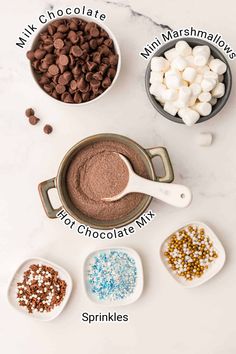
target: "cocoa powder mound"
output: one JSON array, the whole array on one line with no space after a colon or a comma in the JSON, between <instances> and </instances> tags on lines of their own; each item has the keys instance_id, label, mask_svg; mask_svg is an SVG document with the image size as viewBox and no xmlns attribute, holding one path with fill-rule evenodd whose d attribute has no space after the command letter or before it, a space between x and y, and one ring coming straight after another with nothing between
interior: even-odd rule
<instances>
[{"instance_id":1,"label":"cocoa powder mound","mask_svg":"<svg viewBox=\"0 0 236 354\"><path fill-rule=\"evenodd\" d=\"M101 201L103 198L115 196L124 190L128 182L129 175L128 170L124 163L119 156L113 152L107 152L103 151L91 157L81 169L80 174L80 187L85 195L92 200L97 201Z\"/></svg>"},{"instance_id":2,"label":"cocoa powder mound","mask_svg":"<svg viewBox=\"0 0 236 354\"><path fill-rule=\"evenodd\" d=\"M128 180L128 171L123 161L114 152L122 154L130 161L135 172L144 178L148 178L148 174L144 163L141 157L134 150L123 143L108 140L106 141L98 142L90 145L80 150L73 158L68 168L66 176L66 183L68 194L73 205L85 215L101 221L116 220L131 213L140 203L145 196L138 193L133 193L129 194L117 201L111 202L100 200L103 198L113 196L121 192L127 184Z\"/></svg>"}]
</instances>

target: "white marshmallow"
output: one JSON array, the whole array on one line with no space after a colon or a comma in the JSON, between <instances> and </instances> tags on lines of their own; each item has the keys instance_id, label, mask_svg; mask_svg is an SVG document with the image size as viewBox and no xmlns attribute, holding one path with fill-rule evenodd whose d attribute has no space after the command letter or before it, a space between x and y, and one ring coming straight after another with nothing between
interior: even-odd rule
<instances>
[{"instance_id":1,"label":"white marshmallow","mask_svg":"<svg viewBox=\"0 0 236 354\"><path fill-rule=\"evenodd\" d=\"M178 108L171 102L166 102L164 105L164 110L173 116L175 116L177 114L178 110Z\"/></svg>"},{"instance_id":2,"label":"white marshmallow","mask_svg":"<svg viewBox=\"0 0 236 354\"><path fill-rule=\"evenodd\" d=\"M194 110L195 110L202 116L206 116L210 114L212 110L212 105L208 102L200 102L198 103L197 103L193 106Z\"/></svg>"},{"instance_id":3,"label":"white marshmallow","mask_svg":"<svg viewBox=\"0 0 236 354\"><path fill-rule=\"evenodd\" d=\"M214 89L212 91L212 95L214 98L218 98L222 97L225 93L225 85L222 83L218 83Z\"/></svg>"},{"instance_id":4,"label":"white marshmallow","mask_svg":"<svg viewBox=\"0 0 236 354\"><path fill-rule=\"evenodd\" d=\"M169 61L162 57L153 57L151 60L151 70L159 72L166 72L169 68L170 64L169 66Z\"/></svg>"},{"instance_id":5,"label":"white marshmallow","mask_svg":"<svg viewBox=\"0 0 236 354\"><path fill-rule=\"evenodd\" d=\"M185 70L184 70L182 75L183 79L191 83L193 82L197 74L197 72L194 68L190 67L186 67Z\"/></svg>"},{"instance_id":6,"label":"white marshmallow","mask_svg":"<svg viewBox=\"0 0 236 354\"><path fill-rule=\"evenodd\" d=\"M213 135L210 133L200 133L199 135L198 133L196 140L198 145L201 146L210 146L212 143L213 139Z\"/></svg>"},{"instance_id":7,"label":"white marshmallow","mask_svg":"<svg viewBox=\"0 0 236 354\"><path fill-rule=\"evenodd\" d=\"M190 108L186 107L187 108L183 108L178 111L178 115L182 118L183 121L186 125L191 126L195 124L199 119L200 118L200 114L196 111Z\"/></svg>"},{"instance_id":8,"label":"white marshmallow","mask_svg":"<svg viewBox=\"0 0 236 354\"><path fill-rule=\"evenodd\" d=\"M209 64L210 69L214 72L220 75L224 74L226 72L227 68L226 64L222 61L219 59L212 59Z\"/></svg>"},{"instance_id":9,"label":"white marshmallow","mask_svg":"<svg viewBox=\"0 0 236 354\"><path fill-rule=\"evenodd\" d=\"M202 92L198 97L199 101L202 102L210 102L210 101L212 97L212 95L208 92Z\"/></svg>"},{"instance_id":10,"label":"white marshmallow","mask_svg":"<svg viewBox=\"0 0 236 354\"><path fill-rule=\"evenodd\" d=\"M204 78L209 79L219 80L218 79L219 76L214 72L210 70L206 71L203 73Z\"/></svg>"},{"instance_id":11,"label":"white marshmallow","mask_svg":"<svg viewBox=\"0 0 236 354\"><path fill-rule=\"evenodd\" d=\"M200 46L195 46L193 49L192 54L193 52L193 56L195 56L199 54L200 53L204 53L209 56L208 57L209 59L211 54L209 46L205 45L198 45Z\"/></svg>"},{"instance_id":12,"label":"white marshmallow","mask_svg":"<svg viewBox=\"0 0 236 354\"><path fill-rule=\"evenodd\" d=\"M191 90L193 98L194 97L198 97L202 90L201 87L201 85L197 83L194 83L189 86L189 87Z\"/></svg>"},{"instance_id":13,"label":"white marshmallow","mask_svg":"<svg viewBox=\"0 0 236 354\"><path fill-rule=\"evenodd\" d=\"M170 62L172 62L172 60L178 56L178 54L175 48L173 48L169 50L164 53L165 58Z\"/></svg>"},{"instance_id":14,"label":"white marshmallow","mask_svg":"<svg viewBox=\"0 0 236 354\"><path fill-rule=\"evenodd\" d=\"M175 47L178 54L185 57L186 56L191 55L192 53L192 49L186 41L182 40L181 40L177 42Z\"/></svg>"},{"instance_id":15,"label":"white marshmallow","mask_svg":"<svg viewBox=\"0 0 236 354\"><path fill-rule=\"evenodd\" d=\"M192 96L189 101L188 106L191 107L195 105L197 98L197 97Z\"/></svg>"},{"instance_id":16,"label":"white marshmallow","mask_svg":"<svg viewBox=\"0 0 236 354\"><path fill-rule=\"evenodd\" d=\"M149 80L151 84L155 82L159 82L162 83L163 81L163 72L159 72L151 71L150 76L150 80Z\"/></svg>"},{"instance_id":17,"label":"white marshmallow","mask_svg":"<svg viewBox=\"0 0 236 354\"><path fill-rule=\"evenodd\" d=\"M193 55L188 55L190 56L186 56L185 59L187 62L188 66L193 67L195 68L194 59Z\"/></svg>"},{"instance_id":18,"label":"white marshmallow","mask_svg":"<svg viewBox=\"0 0 236 354\"><path fill-rule=\"evenodd\" d=\"M199 67L205 66L208 62L210 55L210 49L208 46L204 45L202 46L196 46L193 48L194 64L197 66L201 66Z\"/></svg>"},{"instance_id":19,"label":"white marshmallow","mask_svg":"<svg viewBox=\"0 0 236 354\"><path fill-rule=\"evenodd\" d=\"M174 58L171 64L171 67L174 69L178 69L176 70L182 71L187 67L187 63L185 59L183 57L179 56L176 56L178 57Z\"/></svg>"},{"instance_id":20,"label":"white marshmallow","mask_svg":"<svg viewBox=\"0 0 236 354\"><path fill-rule=\"evenodd\" d=\"M212 90L213 90L216 85L216 80L212 79L208 78L210 79L206 79L204 77L201 83L201 86L203 91L208 92Z\"/></svg>"},{"instance_id":21,"label":"white marshmallow","mask_svg":"<svg viewBox=\"0 0 236 354\"><path fill-rule=\"evenodd\" d=\"M208 62L209 57L206 53L202 52L204 53L200 53L195 56L194 57L194 63L195 65L200 67L205 66Z\"/></svg>"},{"instance_id":22,"label":"white marshmallow","mask_svg":"<svg viewBox=\"0 0 236 354\"><path fill-rule=\"evenodd\" d=\"M194 83L202 84L201 83L203 79L203 75L201 74L197 74L194 80Z\"/></svg>"},{"instance_id":23,"label":"white marshmallow","mask_svg":"<svg viewBox=\"0 0 236 354\"><path fill-rule=\"evenodd\" d=\"M167 90L163 90L161 94L162 98L165 102L168 101L172 101L172 102L176 100L178 96L177 90L173 89L165 89Z\"/></svg>"},{"instance_id":24,"label":"white marshmallow","mask_svg":"<svg viewBox=\"0 0 236 354\"><path fill-rule=\"evenodd\" d=\"M170 70L166 72L165 77L166 86L169 88L177 89L178 88L181 86L181 77L180 73L176 70Z\"/></svg>"},{"instance_id":25,"label":"white marshmallow","mask_svg":"<svg viewBox=\"0 0 236 354\"><path fill-rule=\"evenodd\" d=\"M205 73L210 72L210 70L208 66L206 64L205 66L199 67L197 67L197 73L204 75Z\"/></svg>"},{"instance_id":26,"label":"white marshmallow","mask_svg":"<svg viewBox=\"0 0 236 354\"><path fill-rule=\"evenodd\" d=\"M161 94L166 88L166 86L159 82L155 82L151 84L150 89L149 89L151 94L155 96L157 96L161 95Z\"/></svg>"},{"instance_id":27,"label":"white marshmallow","mask_svg":"<svg viewBox=\"0 0 236 354\"><path fill-rule=\"evenodd\" d=\"M183 108L188 106L191 96L192 93L190 88L188 87L182 86L181 88L180 86L178 98L175 102L172 103L178 108Z\"/></svg>"}]
</instances>

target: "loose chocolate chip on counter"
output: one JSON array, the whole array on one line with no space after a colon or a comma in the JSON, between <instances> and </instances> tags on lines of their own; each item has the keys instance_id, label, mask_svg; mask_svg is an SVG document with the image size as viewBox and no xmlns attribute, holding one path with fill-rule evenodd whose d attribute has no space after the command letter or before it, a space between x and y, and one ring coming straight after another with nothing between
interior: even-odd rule
<instances>
[{"instance_id":1,"label":"loose chocolate chip on counter","mask_svg":"<svg viewBox=\"0 0 236 354\"><path fill-rule=\"evenodd\" d=\"M33 115L32 114L29 118L29 123L32 125L36 125L38 123L40 119L37 117Z\"/></svg>"},{"instance_id":2,"label":"loose chocolate chip on counter","mask_svg":"<svg viewBox=\"0 0 236 354\"><path fill-rule=\"evenodd\" d=\"M40 35L35 50L28 51L26 55L30 61L39 84L48 94L57 99L67 103L79 103L89 101L102 94L111 84L116 75L118 62L119 58L115 50L113 40L109 37L108 33L95 23L82 20L78 18L63 18L51 22L46 29Z\"/></svg>"},{"instance_id":3,"label":"loose chocolate chip on counter","mask_svg":"<svg viewBox=\"0 0 236 354\"><path fill-rule=\"evenodd\" d=\"M29 109L26 109L25 113L26 117L30 117L30 116L34 115L35 112L34 111L32 108L27 108Z\"/></svg>"},{"instance_id":4,"label":"loose chocolate chip on counter","mask_svg":"<svg viewBox=\"0 0 236 354\"><path fill-rule=\"evenodd\" d=\"M53 130L52 126L48 124L46 124L43 129L44 133L47 134L51 134Z\"/></svg>"}]
</instances>

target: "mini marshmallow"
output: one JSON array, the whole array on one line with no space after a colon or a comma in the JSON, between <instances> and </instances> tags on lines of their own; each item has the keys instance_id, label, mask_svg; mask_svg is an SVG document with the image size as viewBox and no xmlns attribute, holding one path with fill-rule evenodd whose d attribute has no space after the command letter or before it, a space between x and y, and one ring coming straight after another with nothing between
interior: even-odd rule
<instances>
[{"instance_id":1,"label":"mini marshmallow","mask_svg":"<svg viewBox=\"0 0 236 354\"><path fill-rule=\"evenodd\" d=\"M213 139L213 135L210 133L200 133L199 135L198 133L196 140L198 145L201 146L205 146L203 147L210 146L212 143Z\"/></svg>"},{"instance_id":2,"label":"mini marshmallow","mask_svg":"<svg viewBox=\"0 0 236 354\"><path fill-rule=\"evenodd\" d=\"M151 84L150 89L150 93L153 95L157 96L161 94L161 92L163 92L166 88L166 86L159 82L155 82Z\"/></svg>"},{"instance_id":3,"label":"mini marshmallow","mask_svg":"<svg viewBox=\"0 0 236 354\"><path fill-rule=\"evenodd\" d=\"M209 66L211 70L219 75L221 75L225 73L227 69L227 67L225 63L219 59L212 59L209 64Z\"/></svg>"},{"instance_id":4,"label":"mini marshmallow","mask_svg":"<svg viewBox=\"0 0 236 354\"><path fill-rule=\"evenodd\" d=\"M190 67L186 67L183 72L182 76L184 80L190 82L191 84L194 80L197 74L197 72L194 68Z\"/></svg>"},{"instance_id":5,"label":"mini marshmallow","mask_svg":"<svg viewBox=\"0 0 236 354\"><path fill-rule=\"evenodd\" d=\"M210 114L212 110L212 105L208 102L198 102L200 103L196 103L193 107L193 109L197 111L201 116L206 116Z\"/></svg>"},{"instance_id":6,"label":"mini marshmallow","mask_svg":"<svg viewBox=\"0 0 236 354\"><path fill-rule=\"evenodd\" d=\"M208 78L210 79L206 79L204 77L201 83L201 86L203 91L208 92L212 90L213 90L213 89L216 85L216 80L212 79Z\"/></svg>"},{"instance_id":7,"label":"mini marshmallow","mask_svg":"<svg viewBox=\"0 0 236 354\"><path fill-rule=\"evenodd\" d=\"M187 108L182 108L178 111L178 115L182 118L183 121L186 125L191 126L195 124L199 119L200 118L200 114L196 111L190 108L186 107Z\"/></svg>"},{"instance_id":8,"label":"mini marshmallow","mask_svg":"<svg viewBox=\"0 0 236 354\"><path fill-rule=\"evenodd\" d=\"M165 77L166 86L169 88L177 89L178 88L181 86L181 77L180 73L176 70L168 70L170 71L166 72Z\"/></svg>"},{"instance_id":9,"label":"mini marshmallow","mask_svg":"<svg viewBox=\"0 0 236 354\"><path fill-rule=\"evenodd\" d=\"M171 102L166 102L164 105L164 110L173 116L175 116L177 114L178 110L178 108Z\"/></svg>"},{"instance_id":10,"label":"mini marshmallow","mask_svg":"<svg viewBox=\"0 0 236 354\"><path fill-rule=\"evenodd\" d=\"M155 82L159 82L162 83L163 81L163 74L164 73L160 72L151 71L150 76L150 80L149 80L151 84Z\"/></svg>"},{"instance_id":11,"label":"mini marshmallow","mask_svg":"<svg viewBox=\"0 0 236 354\"><path fill-rule=\"evenodd\" d=\"M193 56L195 56L199 54L200 53L204 53L208 55L208 58L210 58L210 54L211 55L209 46L205 45L198 45L200 46L195 46L192 51Z\"/></svg>"},{"instance_id":12,"label":"mini marshmallow","mask_svg":"<svg viewBox=\"0 0 236 354\"><path fill-rule=\"evenodd\" d=\"M204 76L205 73L210 72L210 71L209 67L205 65L206 66L198 67L197 68L197 73L202 74Z\"/></svg>"},{"instance_id":13,"label":"mini marshmallow","mask_svg":"<svg viewBox=\"0 0 236 354\"><path fill-rule=\"evenodd\" d=\"M186 41L182 40L181 40L177 42L175 46L176 50L178 54L185 57L186 56L188 56L192 54L192 49Z\"/></svg>"},{"instance_id":14,"label":"mini marshmallow","mask_svg":"<svg viewBox=\"0 0 236 354\"><path fill-rule=\"evenodd\" d=\"M207 71L206 70L203 74L203 77L207 79L213 79L217 81L218 79L219 81L219 76L214 72L210 70Z\"/></svg>"},{"instance_id":15,"label":"mini marshmallow","mask_svg":"<svg viewBox=\"0 0 236 354\"><path fill-rule=\"evenodd\" d=\"M178 99L174 102L173 103L176 107L180 109L181 108L187 107L189 103L191 96L192 93L190 88L188 87L182 86L181 88L180 86L179 92Z\"/></svg>"},{"instance_id":16,"label":"mini marshmallow","mask_svg":"<svg viewBox=\"0 0 236 354\"><path fill-rule=\"evenodd\" d=\"M195 65L200 67L205 66L208 62L209 56L203 52L204 53L200 53L195 56L194 57L194 63Z\"/></svg>"},{"instance_id":17,"label":"mini marshmallow","mask_svg":"<svg viewBox=\"0 0 236 354\"><path fill-rule=\"evenodd\" d=\"M203 92L198 96L198 100L201 102L210 102L210 101L212 97L212 95L208 92Z\"/></svg>"},{"instance_id":18,"label":"mini marshmallow","mask_svg":"<svg viewBox=\"0 0 236 354\"><path fill-rule=\"evenodd\" d=\"M166 72L169 68L170 64L169 66L169 61L162 57L153 57L151 60L151 70L153 71L162 72Z\"/></svg>"},{"instance_id":19,"label":"mini marshmallow","mask_svg":"<svg viewBox=\"0 0 236 354\"><path fill-rule=\"evenodd\" d=\"M208 63L210 55L210 49L208 46L204 45L202 46L197 46L193 48L194 63L196 66L200 66L200 67L204 66Z\"/></svg>"},{"instance_id":20,"label":"mini marshmallow","mask_svg":"<svg viewBox=\"0 0 236 354\"><path fill-rule=\"evenodd\" d=\"M171 66L172 68L177 70L182 71L187 67L187 63L185 59L183 57L179 56L175 57L177 58L174 58L171 64Z\"/></svg>"},{"instance_id":21,"label":"mini marshmallow","mask_svg":"<svg viewBox=\"0 0 236 354\"><path fill-rule=\"evenodd\" d=\"M189 67L194 67L195 68L196 67L194 63L194 59L193 55L188 55L190 56L186 56L185 59L186 60Z\"/></svg>"},{"instance_id":22,"label":"mini marshmallow","mask_svg":"<svg viewBox=\"0 0 236 354\"><path fill-rule=\"evenodd\" d=\"M194 97L198 97L202 90L201 87L201 85L197 83L194 83L189 86L189 87L191 90L193 98Z\"/></svg>"},{"instance_id":23,"label":"mini marshmallow","mask_svg":"<svg viewBox=\"0 0 236 354\"><path fill-rule=\"evenodd\" d=\"M212 96L215 98L221 98L225 93L225 85L222 83L218 83L214 89L212 91Z\"/></svg>"},{"instance_id":24,"label":"mini marshmallow","mask_svg":"<svg viewBox=\"0 0 236 354\"><path fill-rule=\"evenodd\" d=\"M165 101L175 101L177 99L178 95L177 90L173 89L166 89L161 92L162 99Z\"/></svg>"},{"instance_id":25,"label":"mini marshmallow","mask_svg":"<svg viewBox=\"0 0 236 354\"><path fill-rule=\"evenodd\" d=\"M173 48L169 50L164 53L164 55L169 62L173 62L171 61L179 55L175 48Z\"/></svg>"},{"instance_id":26,"label":"mini marshmallow","mask_svg":"<svg viewBox=\"0 0 236 354\"><path fill-rule=\"evenodd\" d=\"M194 83L202 84L201 83L203 79L203 75L201 74L197 74L194 80Z\"/></svg>"}]
</instances>

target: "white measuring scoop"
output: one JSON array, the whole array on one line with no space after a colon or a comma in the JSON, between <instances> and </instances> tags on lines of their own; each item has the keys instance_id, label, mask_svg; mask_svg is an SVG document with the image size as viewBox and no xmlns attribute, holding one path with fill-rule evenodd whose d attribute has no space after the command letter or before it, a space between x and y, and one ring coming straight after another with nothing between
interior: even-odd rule
<instances>
[{"instance_id":1,"label":"white measuring scoop","mask_svg":"<svg viewBox=\"0 0 236 354\"><path fill-rule=\"evenodd\" d=\"M141 177L134 172L132 166L127 158L120 154L117 153L126 165L129 175L128 183L122 192L114 196L110 197L103 198L102 200L112 202L120 199L126 195L130 193L137 192L149 195L158 199L168 204L172 205L176 207L184 208L188 206L191 202L192 198L192 194L189 188L183 185L170 183L165 183L154 181L149 180L145 178Z\"/></svg>"}]
</instances>

